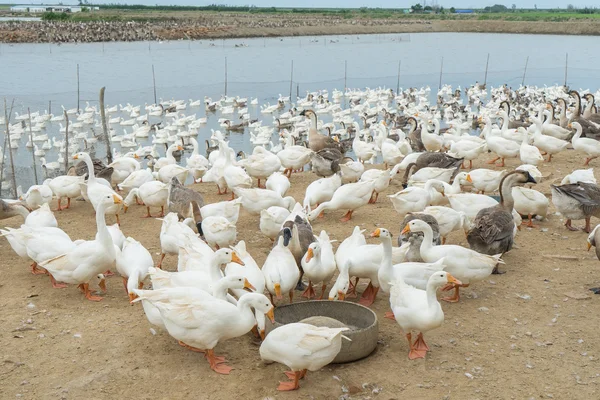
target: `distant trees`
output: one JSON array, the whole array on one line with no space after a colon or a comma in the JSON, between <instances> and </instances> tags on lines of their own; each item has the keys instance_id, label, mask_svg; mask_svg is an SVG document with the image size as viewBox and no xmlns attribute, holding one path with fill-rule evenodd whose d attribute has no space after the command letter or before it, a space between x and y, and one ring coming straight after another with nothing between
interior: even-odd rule
<instances>
[{"instance_id":1,"label":"distant trees","mask_svg":"<svg viewBox=\"0 0 600 400\"><path fill-rule=\"evenodd\" d=\"M456 11L455 7L452 7L449 9L450 13L453 13L453 15Z\"/></svg>"},{"instance_id":2,"label":"distant trees","mask_svg":"<svg viewBox=\"0 0 600 400\"><path fill-rule=\"evenodd\" d=\"M417 13L422 12L423 10L423 6L419 3L416 4L412 6L411 7L412 12Z\"/></svg>"},{"instance_id":3,"label":"distant trees","mask_svg":"<svg viewBox=\"0 0 600 400\"><path fill-rule=\"evenodd\" d=\"M512 7L512 11L515 12L516 10L516 4L513 3L511 9Z\"/></svg>"},{"instance_id":4,"label":"distant trees","mask_svg":"<svg viewBox=\"0 0 600 400\"><path fill-rule=\"evenodd\" d=\"M509 11L507 10L509 9L505 6L500 4L494 4L496 5L485 7L484 10L485 12L494 13L501 13Z\"/></svg>"},{"instance_id":5,"label":"distant trees","mask_svg":"<svg viewBox=\"0 0 600 400\"><path fill-rule=\"evenodd\" d=\"M567 6L567 10L570 10L571 11L575 9L574 5L572 4L568 4Z\"/></svg>"}]
</instances>

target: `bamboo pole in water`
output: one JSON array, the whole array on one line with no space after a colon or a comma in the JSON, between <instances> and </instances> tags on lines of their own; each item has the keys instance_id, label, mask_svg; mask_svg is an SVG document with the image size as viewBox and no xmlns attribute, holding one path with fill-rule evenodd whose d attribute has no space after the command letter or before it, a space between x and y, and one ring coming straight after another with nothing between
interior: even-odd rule
<instances>
[{"instance_id":1,"label":"bamboo pole in water","mask_svg":"<svg viewBox=\"0 0 600 400\"><path fill-rule=\"evenodd\" d=\"M79 64L77 64L77 114L79 114L80 108L80 87L79 68Z\"/></svg>"},{"instance_id":2,"label":"bamboo pole in water","mask_svg":"<svg viewBox=\"0 0 600 400\"><path fill-rule=\"evenodd\" d=\"M564 86L567 87L568 68L568 53L566 53L565 68L565 75Z\"/></svg>"},{"instance_id":3,"label":"bamboo pole in water","mask_svg":"<svg viewBox=\"0 0 600 400\"><path fill-rule=\"evenodd\" d=\"M345 65L344 82L344 91L348 90L347 89L347 60L345 60Z\"/></svg>"},{"instance_id":4,"label":"bamboo pole in water","mask_svg":"<svg viewBox=\"0 0 600 400\"><path fill-rule=\"evenodd\" d=\"M444 59L442 56L441 60L440 75L439 79L439 83L438 90L440 90L442 85L443 67L444 63Z\"/></svg>"},{"instance_id":5,"label":"bamboo pole in water","mask_svg":"<svg viewBox=\"0 0 600 400\"><path fill-rule=\"evenodd\" d=\"M488 53L487 56L486 67L485 72L484 83L484 87L487 84L488 70L489 65L490 53Z\"/></svg>"},{"instance_id":6,"label":"bamboo pole in water","mask_svg":"<svg viewBox=\"0 0 600 400\"><path fill-rule=\"evenodd\" d=\"M102 125L104 137L106 145L107 160L109 165L113 161L112 154L110 138L107 127L107 122L105 112L105 104L104 100L105 90L105 86L100 89L99 101L100 105L100 110L102 121Z\"/></svg>"},{"instance_id":7,"label":"bamboo pole in water","mask_svg":"<svg viewBox=\"0 0 600 400\"><path fill-rule=\"evenodd\" d=\"M154 100L154 104L157 105L156 85L155 78L155 73L154 64L152 64L152 72L153 82Z\"/></svg>"},{"instance_id":8,"label":"bamboo pole in water","mask_svg":"<svg viewBox=\"0 0 600 400\"><path fill-rule=\"evenodd\" d=\"M227 57L225 57L225 66L224 70L225 74L224 93L225 96L227 96L228 77L227 64Z\"/></svg>"},{"instance_id":9,"label":"bamboo pole in water","mask_svg":"<svg viewBox=\"0 0 600 400\"><path fill-rule=\"evenodd\" d=\"M7 107L6 98L4 100L5 121L6 129L6 133L8 140L8 149L10 160L12 176L13 196L16 200L17 197L16 192L16 178L14 166L14 162L11 145L10 131L9 116ZM12 115L12 110L14 103L14 98L11 105L11 113ZM6 148L5 151L6 153Z\"/></svg>"},{"instance_id":10,"label":"bamboo pole in water","mask_svg":"<svg viewBox=\"0 0 600 400\"><path fill-rule=\"evenodd\" d=\"M65 133L65 152L64 159L65 175L68 171L69 155L69 144L68 137L69 137L68 133L69 123L69 119L66 110L63 111L66 124Z\"/></svg>"},{"instance_id":11,"label":"bamboo pole in water","mask_svg":"<svg viewBox=\"0 0 600 400\"><path fill-rule=\"evenodd\" d=\"M291 99L292 99L293 81L294 63L293 59L291 62L291 69L290 86L289 95L290 99L290 103L292 103Z\"/></svg>"},{"instance_id":12,"label":"bamboo pole in water","mask_svg":"<svg viewBox=\"0 0 600 400\"><path fill-rule=\"evenodd\" d=\"M397 86L396 95L398 95L399 94L400 82L401 64L401 60L400 59L398 66L397 82Z\"/></svg>"},{"instance_id":13,"label":"bamboo pole in water","mask_svg":"<svg viewBox=\"0 0 600 400\"><path fill-rule=\"evenodd\" d=\"M527 55L526 62L523 74L521 86L525 85L524 84L524 82L527 70L528 64L529 56L528 57Z\"/></svg>"},{"instance_id":14,"label":"bamboo pole in water","mask_svg":"<svg viewBox=\"0 0 600 400\"><path fill-rule=\"evenodd\" d=\"M32 150L32 158L33 162L32 166L34 174L35 184L38 185L38 180L36 164L35 156L35 152L36 151ZM30 108L28 107L29 124L30 136L30 140L33 147L33 141L32 124Z\"/></svg>"},{"instance_id":15,"label":"bamboo pole in water","mask_svg":"<svg viewBox=\"0 0 600 400\"><path fill-rule=\"evenodd\" d=\"M8 139L8 135L4 135L4 140L3 147L4 151L2 156L2 160L0 160L0 194L2 190L2 183L4 179L4 167L6 164L5 160L6 160L7 147ZM9 120L12 115L12 111L14 103L14 98L13 100L9 114Z\"/></svg>"}]
</instances>

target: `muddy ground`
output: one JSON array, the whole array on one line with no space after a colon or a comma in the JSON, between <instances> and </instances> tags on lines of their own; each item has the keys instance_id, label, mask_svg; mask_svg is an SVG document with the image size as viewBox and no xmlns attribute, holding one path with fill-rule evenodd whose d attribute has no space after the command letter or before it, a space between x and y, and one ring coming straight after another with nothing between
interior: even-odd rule
<instances>
[{"instance_id":1,"label":"muddy ground","mask_svg":"<svg viewBox=\"0 0 600 400\"><path fill-rule=\"evenodd\" d=\"M140 305L130 305L118 275L108 279L108 292L101 303L86 301L75 286L53 290L47 277L31 275L26 261L17 257L3 238L0 243L0 346L2 353L0 368L0 398L45 399L105 399L110 398L151 399L267 399L332 399L342 397L356 399L393 399L408 398L431 399L598 399L600 345L598 339L600 298L587 290L600 284L600 265L593 251L586 252L586 233L568 232L551 204L548 219L538 223L542 229L521 229L516 239L516 248L504 256L506 275L495 275L464 290L460 304L442 304L447 319L442 327L425 335L432 350L426 359L409 361L407 344L397 324L382 317L389 307L387 296L381 294L373 306L380 320L379 345L373 354L360 362L331 366L310 374L295 393L277 393L277 382L285 379L283 364L262 365L256 341L250 334L218 344L216 353L227 357L234 369L228 377L211 372L202 355L182 348L165 331L153 335ZM380 226L399 234L401 220L384 194L378 203L358 209L350 223L338 222L343 212L331 212L313 224L316 231L326 229L332 239L343 240L357 224L368 231ZM122 219L122 231L143 243L158 262L160 221L140 218L145 209L135 206ZM71 209L56 214L60 225L73 239L93 239L95 231L91 205L77 201ZM250 252L261 266L272 244L258 230L258 217L242 212L237 225L239 238L246 241ZM570 149L539 167L547 179L536 187L550 197L549 185L582 165L583 156ZM293 174L290 194L301 202L306 185L315 178L311 173ZM193 185L210 202L225 200L212 184ZM454 232L448 242L467 246L464 234ZM16 218L2 221L3 226L18 227L22 221ZM175 270L176 258L166 257L166 269ZM476 161L476 167L487 167L488 156ZM385 195L401 189L394 181ZM508 169L519 166L518 160L507 160Z\"/></svg>"}]
</instances>

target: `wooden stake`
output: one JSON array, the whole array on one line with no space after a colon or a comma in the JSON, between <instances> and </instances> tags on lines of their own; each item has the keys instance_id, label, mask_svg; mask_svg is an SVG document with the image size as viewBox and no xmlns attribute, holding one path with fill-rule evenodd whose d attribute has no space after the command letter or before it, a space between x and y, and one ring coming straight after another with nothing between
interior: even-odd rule
<instances>
[{"instance_id":1,"label":"wooden stake","mask_svg":"<svg viewBox=\"0 0 600 400\"><path fill-rule=\"evenodd\" d=\"M68 171L69 155L69 144L68 137L69 137L68 133L69 123L69 119L66 110L63 111L63 112L66 123L65 134L65 150L64 161L65 173L66 175Z\"/></svg>"},{"instance_id":2,"label":"wooden stake","mask_svg":"<svg viewBox=\"0 0 600 400\"><path fill-rule=\"evenodd\" d=\"M35 184L38 185L38 180L36 164L35 156L35 152L36 151L32 150L32 158L33 162L32 166L34 174ZM30 136L30 140L33 147L33 141L32 124L30 108L28 107L29 124Z\"/></svg>"},{"instance_id":3,"label":"wooden stake","mask_svg":"<svg viewBox=\"0 0 600 400\"><path fill-rule=\"evenodd\" d=\"M526 62L523 74L521 86L525 85L524 84L524 82L527 70L528 64L529 56L527 56Z\"/></svg>"},{"instance_id":4,"label":"wooden stake","mask_svg":"<svg viewBox=\"0 0 600 400\"><path fill-rule=\"evenodd\" d=\"M488 53L487 57L485 73L484 82L484 87L487 83L488 70L489 64L490 54Z\"/></svg>"},{"instance_id":5,"label":"wooden stake","mask_svg":"<svg viewBox=\"0 0 600 400\"><path fill-rule=\"evenodd\" d=\"M344 91L348 90L347 89L347 60L345 60L345 66L344 83Z\"/></svg>"},{"instance_id":6,"label":"wooden stake","mask_svg":"<svg viewBox=\"0 0 600 400\"><path fill-rule=\"evenodd\" d=\"M440 74L439 81L439 85L438 90L440 90L442 85L443 67L444 62L444 58L442 56L441 61Z\"/></svg>"},{"instance_id":7,"label":"wooden stake","mask_svg":"<svg viewBox=\"0 0 600 400\"><path fill-rule=\"evenodd\" d=\"M80 112L80 88L79 69L79 64L77 64L77 114L81 113Z\"/></svg>"},{"instance_id":8,"label":"wooden stake","mask_svg":"<svg viewBox=\"0 0 600 400\"><path fill-rule=\"evenodd\" d=\"M401 63L401 61L400 59L398 66L397 82L397 86L396 95L398 95L399 94L400 82Z\"/></svg>"},{"instance_id":9,"label":"wooden stake","mask_svg":"<svg viewBox=\"0 0 600 400\"><path fill-rule=\"evenodd\" d=\"M156 90L155 73L154 64L152 64L152 73L153 81L154 99L154 104L157 105L157 97Z\"/></svg>"},{"instance_id":10,"label":"wooden stake","mask_svg":"<svg viewBox=\"0 0 600 400\"><path fill-rule=\"evenodd\" d=\"M228 77L227 64L227 57L225 57L225 66L224 70L225 74L224 93L225 96L227 96Z\"/></svg>"},{"instance_id":11,"label":"wooden stake","mask_svg":"<svg viewBox=\"0 0 600 400\"><path fill-rule=\"evenodd\" d=\"M107 121L105 113L105 104L104 100L105 90L105 86L100 89L99 101L100 105L100 111L101 115L103 132L106 145L106 149L107 157L108 164L111 164L113 160L111 146L110 138L107 126Z\"/></svg>"},{"instance_id":12,"label":"wooden stake","mask_svg":"<svg viewBox=\"0 0 600 400\"><path fill-rule=\"evenodd\" d=\"M10 128L9 120L9 116L7 108L6 98L4 98L4 105L6 129L6 133L8 140L8 150L10 159L12 176L13 198L17 199L16 184L16 178L14 166L14 161L11 147ZM11 105L11 114L14 103L14 98ZM6 153L6 148L5 151Z\"/></svg>"},{"instance_id":13,"label":"wooden stake","mask_svg":"<svg viewBox=\"0 0 600 400\"><path fill-rule=\"evenodd\" d=\"M568 68L568 53L566 53L565 68L565 75L564 86L567 87Z\"/></svg>"},{"instance_id":14,"label":"wooden stake","mask_svg":"<svg viewBox=\"0 0 600 400\"><path fill-rule=\"evenodd\" d=\"M290 103L292 103L292 97L293 81L294 63L293 59L291 62L291 69L290 86L289 96L290 98Z\"/></svg>"}]
</instances>

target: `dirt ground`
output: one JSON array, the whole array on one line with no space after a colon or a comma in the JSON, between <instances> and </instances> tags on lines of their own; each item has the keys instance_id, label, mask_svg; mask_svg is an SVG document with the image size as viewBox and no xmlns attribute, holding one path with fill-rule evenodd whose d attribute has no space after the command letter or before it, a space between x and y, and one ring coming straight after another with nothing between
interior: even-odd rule
<instances>
[{"instance_id":1,"label":"dirt ground","mask_svg":"<svg viewBox=\"0 0 600 400\"><path fill-rule=\"evenodd\" d=\"M446 318L442 327L425 335L432 349L426 359L409 361L406 341L397 324L382 317L389 307L388 298L382 293L373 306L380 320L379 345L372 355L361 361L344 365L332 365L308 375L297 392L281 393L275 389L286 367L279 364L264 365L259 358L258 345L250 334L221 343L216 348L217 354L226 356L234 370L229 376L219 375L210 370L202 355L182 348L165 331L153 335L140 305L130 305L118 276L108 278L108 292L101 303L86 301L75 286L53 290L47 277L30 275L27 261L17 258L5 240L0 242L0 347L3 353L0 368L0 398L45 399L106 399L110 398L151 399L390 399L410 398L429 399L598 399L600 345L597 340L599 298L586 289L600 285L599 263L593 252L586 252L586 233L568 232L551 204L548 219L538 223L543 229L522 229L516 239L516 248L504 256L506 274L493 276L464 290L460 304L442 304ZM350 223L338 222L343 212L331 212L313 224L316 232L326 228L332 239L344 240L356 224L369 231L379 226L389 228L396 236L402 227L387 197L383 195L378 203L358 209ZM160 221L140 218L145 210L135 205L122 219L122 231L143 243L158 261ZM59 225L74 239L92 239L95 233L91 205L77 201L71 209L57 214ZM270 240L262 236L258 228L258 218L242 211L238 224L238 239L246 241L251 254L261 266L271 247ZM536 187L550 197L549 185L582 165L583 156L570 149L539 167L547 179ZM290 194L301 201L305 187L315 178L311 173L293 174ZM211 184L193 185L210 202L225 200ZM464 234L456 232L449 238L449 243L467 245ZM2 221L3 226L18 227L22 221L15 218ZM166 269L175 270L176 258L166 257ZM399 190L399 183L394 181L385 195ZM486 167L487 156L475 163L477 167ZM507 160L508 169L518 166L518 160Z\"/></svg>"}]
</instances>

